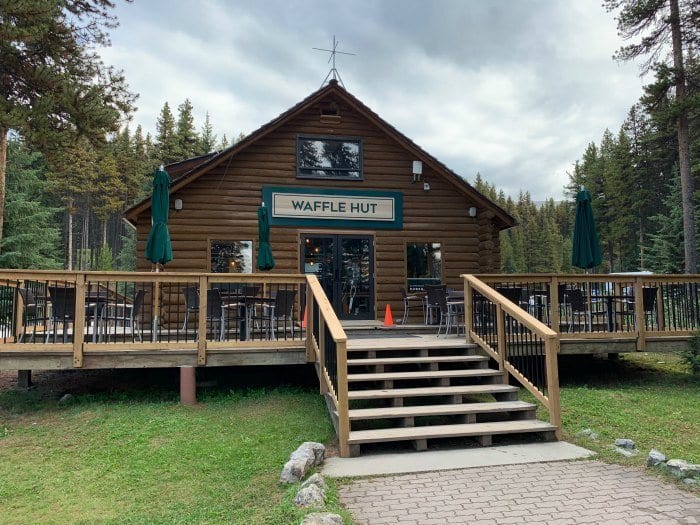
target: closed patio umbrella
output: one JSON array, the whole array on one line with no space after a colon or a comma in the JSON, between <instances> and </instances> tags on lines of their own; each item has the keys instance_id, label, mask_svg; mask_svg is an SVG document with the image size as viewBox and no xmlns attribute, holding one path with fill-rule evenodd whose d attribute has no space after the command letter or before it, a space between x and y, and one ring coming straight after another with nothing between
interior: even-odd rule
<instances>
[{"instance_id":1,"label":"closed patio umbrella","mask_svg":"<svg viewBox=\"0 0 700 525\"><path fill-rule=\"evenodd\" d=\"M258 269L262 271L270 270L275 267L275 263L270 244L270 235L269 214L267 209L263 204L258 210L259 243L257 263Z\"/></svg>"},{"instance_id":2,"label":"closed patio umbrella","mask_svg":"<svg viewBox=\"0 0 700 525\"><path fill-rule=\"evenodd\" d=\"M602 259L600 245L596 229L591 203L592 200L591 195L587 190L583 189L577 194L576 201L576 212L573 236L572 265L585 270L590 269L601 264Z\"/></svg>"},{"instance_id":3,"label":"closed patio umbrella","mask_svg":"<svg viewBox=\"0 0 700 525\"><path fill-rule=\"evenodd\" d=\"M165 264L173 259L172 252L171 242L167 226L169 205L169 195L170 179L168 173L161 167L154 175L152 199L151 211L152 215L152 224L147 241L145 255L148 260L155 264Z\"/></svg>"}]
</instances>

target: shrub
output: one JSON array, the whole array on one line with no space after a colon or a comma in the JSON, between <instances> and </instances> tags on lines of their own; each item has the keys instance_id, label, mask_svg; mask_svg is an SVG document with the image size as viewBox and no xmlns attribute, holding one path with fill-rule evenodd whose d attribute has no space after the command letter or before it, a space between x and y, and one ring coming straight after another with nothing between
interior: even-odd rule
<instances>
[{"instance_id":1,"label":"shrub","mask_svg":"<svg viewBox=\"0 0 700 525\"><path fill-rule=\"evenodd\" d=\"M700 375L700 331L696 331L693 335L689 342L689 348L681 353L682 360L686 363L692 373L696 375Z\"/></svg>"}]
</instances>

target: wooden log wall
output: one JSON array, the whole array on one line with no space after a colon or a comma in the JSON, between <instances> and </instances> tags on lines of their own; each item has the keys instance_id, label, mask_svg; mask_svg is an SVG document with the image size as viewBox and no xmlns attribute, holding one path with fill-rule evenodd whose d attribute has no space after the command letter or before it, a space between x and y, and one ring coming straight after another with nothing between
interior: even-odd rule
<instances>
[{"instance_id":1,"label":"wooden log wall","mask_svg":"<svg viewBox=\"0 0 700 525\"><path fill-rule=\"evenodd\" d=\"M257 209L261 202L261 187L268 185L364 190L383 190L400 191L404 194L403 230L359 230L288 227L272 227L271 244L276 262L275 273L299 272L299 236L303 232L361 233L375 235L375 305L377 318L382 319L386 303L391 304L395 318L404 310L399 288L406 284L406 244L414 242L441 242L443 283L460 290L462 283L458 275L465 273L491 273L499 270L499 229L494 222L494 212L479 207L459 189L424 163L422 179L430 184L430 191L424 191L422 182L412 183L412 162L416 157L345 102L338 101L341 121L329 123L320 117L320 109L331 101L326 100L307 110L173 194L170 199L182 198L183 210L175 211L171 204L169 228L172 240L174 259L164 271L209 271L208 246L211 240L252 240L254 247L253 265L257 254ZM298 135L361 137L363 143L364 181L313 180L296 178L296 139ZM138 218L138 270L149 270L151 264L143 258L150 222L150 211L146 210ZM477 206L477 218L468 217L468 208Z\"/></svg>"}]
</instances>

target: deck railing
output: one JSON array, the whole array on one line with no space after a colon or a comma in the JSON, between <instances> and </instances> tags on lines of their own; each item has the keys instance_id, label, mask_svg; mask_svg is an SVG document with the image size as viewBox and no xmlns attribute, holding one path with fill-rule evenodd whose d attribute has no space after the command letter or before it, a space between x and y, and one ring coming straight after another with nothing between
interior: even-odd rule
<instances>
[{"instance_id":1,"label":"deck railing","mask_svg":"<svg viewBox=\"0 0 700 525\"><path fill-rule=\"evenodd\" d=\"M700 329L700 275L620 275L598 274L572 275L550 274L495 274L477 276L480 280L502 293L514 298L515 303L566 339L637 339L637 350L645 350L648 337L687 337L694 331Z\"/></svg>"},{"instance_id":2,"label":"deck railing","mask_svg":"<svg viewBox=\"0 0 700 525\"><path fill-rule=\"evenodd\" d=\"M168 272L66 272L3 270L0 274L0 351L21 351L44 350L73 353L73 367L82 367L84 352L158 350L197 350L197 364L206 365L208 350L265 347L304 347L305 333L299 328L301 295L307 276L299 274L223 274Z\"/></svg>"},{"instance_id":3,"label":"deck railing","mask_svg":"<svg viewBox=\"0 0 700 525\"><path fill-rule=\"evenodd\" d=\"M468 342L473 342L477 344L498 363L499 370L507 377L508 373L527 389L548 411L550 423L556 427L557 438L561 440L561 416L558 371L558 356L559 340L557 335L553 330L503 295L473 275L463 275L465 302L465 323Z\"/></svg>"},{"instance_id":4,"label":"deck railing","mask_svg":"<svg viewBox=\"0 0 700 525\"><path fill-rule=\"evenodd\" d=\"M347 368L347 337L328 299L315 275L308 275L306 310L307 322L307 360L315 361L320 382L320 390L329 404L329 411L339 439L339 451L342 457L349 457L349 410Z\"/></svg>"}]
</instances>

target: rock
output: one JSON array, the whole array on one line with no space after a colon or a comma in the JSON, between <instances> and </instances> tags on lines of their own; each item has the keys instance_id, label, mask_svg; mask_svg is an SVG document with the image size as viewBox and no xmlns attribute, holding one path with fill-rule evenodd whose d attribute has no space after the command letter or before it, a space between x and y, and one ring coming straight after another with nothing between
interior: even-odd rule
<instances>
[{"instance_id":1,"label":"rock","mask_svg":"<svg viewBox=\"0 0 700 525\"><path fill-rule=\"evenodd\" d=\"M343 521L342 517L336 514L330 513L313 513L306 516L303 520L300 525L342 525Z\"/></svg>"},{"instance_id":2,"label":"rock","mask_svg":"<svg viewBox=\"0 0 700 525\"><path fill-rule=\"evenodd\" d=\"M67 405L73 402L74 398L73 394L68 393L64 395L59 399L58 404L58 405L63 406Z\"/></svg>"},{"instance_id":3,"label":"rock","mask_svg":"<svg viewBox=\"0 0 700 525\"><path fill-rule=\"evenodd\" d=\"M587 428L582 430L576 434L576 437L582 438L584 437L586 438L594 441L598 439L598 434L593 431L589 428Z\"/></svg>"},{"instance_id":4,"label":"rock","mask_svg":"<svg viewBox=\"0 0 700 525\"><path fill-rule=\"evenodd\" d=\"M684 484L689 486L696 485L700 484L700 480L699 482L698 479L692 478L685 478L683 481Z\"/></svg>"},{"instance_id":5,"label":"rock","mask_svg":"<svg viewBox=\"0 0 700 525\"><path fill-rule=\"evenodd\" d=\"M304 488L310 485L315 485L324 491L326 491L328 487L322 475L318 473L315 473L302 483L301 488Z\"/></svg>"},{"instance_id":6,"label":"rock","mask_svg":"<svg viewBox=\"0 0 700 525\"><path fill-rule=\"evenodd\" d=\"M692 478L700 475L700 465L692 464L680 459L672 459L666 463L669 473L679 478Z\"/></svg>"},{"instance_id":7,"label":"rock","mask_svg":"<svg viewBox=\"0 0 700 525\"><path fill-rule=\"evenodd\" d=\"M614 451L626 457L633 457L639 454L639 451L635 449L631 449L619 447L615 447Z\"/></svg>"},{"instance_id":8,"label":"rock","mask_svg":"<svg viewBox=\"0 0 700 525\"><path fill-rule=\"evenodd\" d=\"M285 465L281 473L279 483L295 483L303 479L309 469L322 463L325 456L325 447L323 444L314 442L304 442L290 455L290 459Z\"/></svg>"},{"instance_id":9,"label":"rock","mask_svg":"<svg viewBox=\"0 0 700 525\"><path fill-rule=\"evenodd\" d=\"M646 464L648 468L649 467L655 467L667 461L666 455L655 449L653 449L649 452Z\"/></svg>"},{"instance_id":10,"label":"rock","mask_svg":"<svg viewBox=\"0 0 700 525\"><path fill-rule=\"evenodd\" d=\"M306 487L300 489L297 493L294 499L294 503L299 506L305 507L315 505L323 506L325 499L325 491L315 484L311 484Z\"/></svg>"},{"instance_id":11,"label":"rock","mask_svg":"<svg viewBox=\"0 0 700 525\"><path fill-rule=\"evenodd\" d=\"M616 447L619 447L631 450L636 448L635 447L635 443L634 441L630 439L623 438L621 439L616 439L614 443Z\"/></svg>"}]
</instances>

